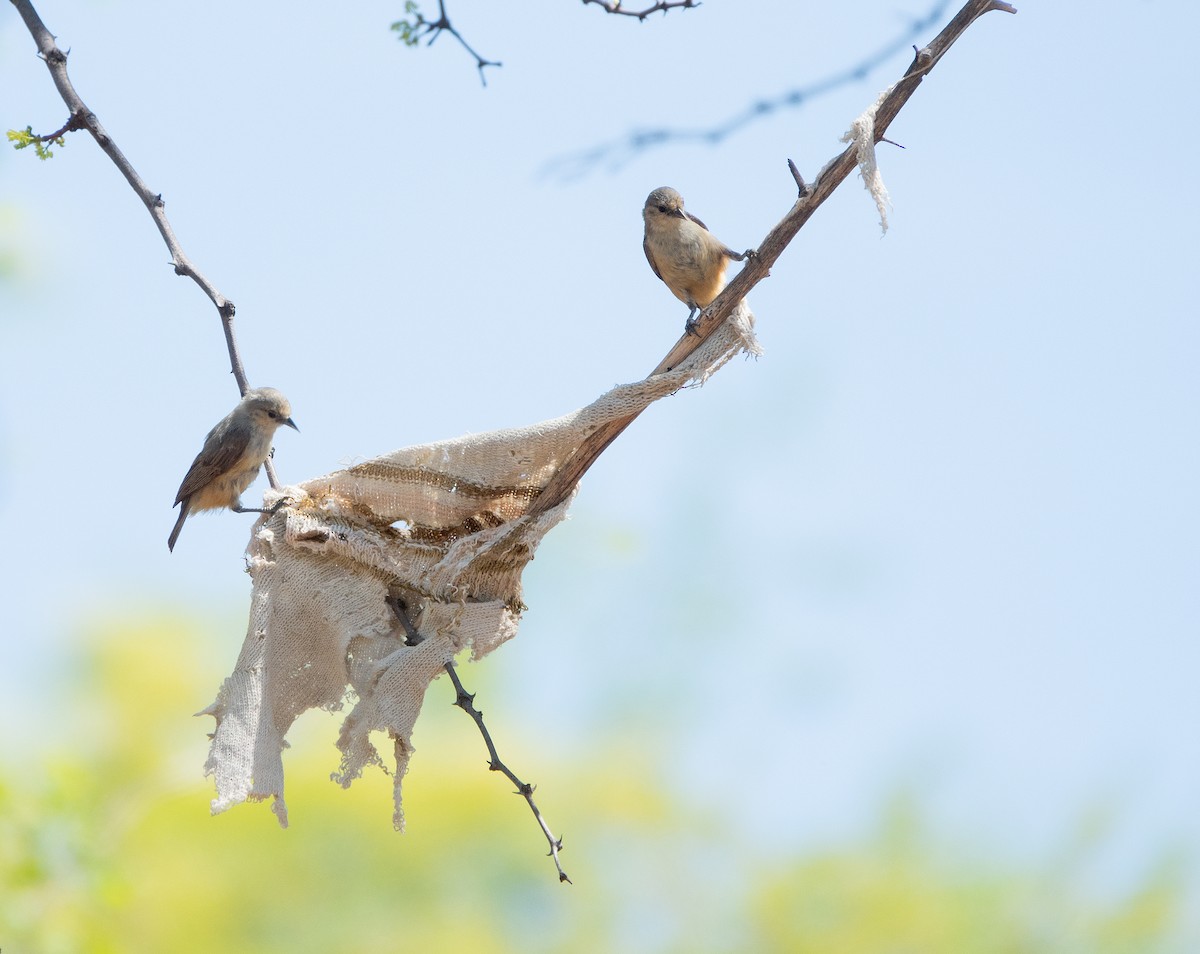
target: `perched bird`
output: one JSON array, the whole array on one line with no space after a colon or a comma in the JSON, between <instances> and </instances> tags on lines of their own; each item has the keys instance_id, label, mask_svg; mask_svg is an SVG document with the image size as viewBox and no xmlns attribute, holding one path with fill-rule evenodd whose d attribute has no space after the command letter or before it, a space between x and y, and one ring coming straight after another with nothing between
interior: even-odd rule
<instances>
[{"instance_id":1,"label":"perched bird","mask_svg":"<svg viewBox=\"0 0 1200 954\"><path fill-rule=\"evenodd\" d=\"M237 406L208 433L202 449L191 465L178 491L175 504L180 506L180 513L168 540L169 547L172 551L186 518L193 512L228 508L236 512L275 512L241 507L240 496L252 482L270 453L272 439L279 426L286 425L299 431L291 417L290 404L284 395L276 389L265 387L247 391Z\"/></svg>"},{"instance_id":2,"label":"perched bird","mask_svg":"<svg viewBox=\"0 0 1200 954\"><path fill-rule=\"evenodd\" d=\"M755 253L752 249L742 253L735 252L718 240L699 219L685 211L683 197L672 187L660 187L649 194L643 208L645 228L643 248L652 270L690 310L685 326L686 333L696 334L694 318L697 311L708 306L723 288L727 260L741 261Z\"/></svg>"}]
</instances>

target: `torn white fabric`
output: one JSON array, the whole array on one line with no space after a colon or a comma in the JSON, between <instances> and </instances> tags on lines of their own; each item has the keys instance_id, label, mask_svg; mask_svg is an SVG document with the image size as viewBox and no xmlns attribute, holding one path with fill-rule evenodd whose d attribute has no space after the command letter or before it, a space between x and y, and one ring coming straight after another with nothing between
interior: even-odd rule
<instances>
[{"instance_id":1,"label":"torn white fabric","mask_svg":"<svg viewBox=\"0 0 1200 954\"><path fill-rule=\"evenodd\" d=\"M886 233L888 227L887 214L892 205L889 194L878 167L875 145L875 116L880 106L895 86L884 90L870 107L852 123L851 128L839 140L846 143L855 142L856 158L860 174L875 203L880 216L881 230Z\"/></svg>"},{"instance_id":2,"label":"torn white fabric","mask_svg":"<svg viewBox=\"0 0 1200 954\"><path fill-rule=\"evenodd\" d=\"M536 517L527 513L544 486L589 435L608 422L637 413L656 400L704 380L737 353L760 354L749 309L742 301L729 320L677 369L613 389L582 410L538 424L406 448L267 495L267 504L286 496L288 506L257 521L246 553L253 586L248 631L234 671L223 683L214 702L202 712L217 720L205 771L215 779L214 814L244 801L270 798L281 826L287 824L282 757L287 732L300 713L315 707L335 711L352 702L337 743L343 758L334 779L347 787L370 764L389 770L368 736L374 729L389 733L394 745L394 825L402 830L401 781L412 755L412 730L429 683L465 648L478 660L516 634L522 610L521 574L545 533L565 516L571 497ZM392 604L402 599L422 641L410 646Z\"/></svg>"}]
</instances>

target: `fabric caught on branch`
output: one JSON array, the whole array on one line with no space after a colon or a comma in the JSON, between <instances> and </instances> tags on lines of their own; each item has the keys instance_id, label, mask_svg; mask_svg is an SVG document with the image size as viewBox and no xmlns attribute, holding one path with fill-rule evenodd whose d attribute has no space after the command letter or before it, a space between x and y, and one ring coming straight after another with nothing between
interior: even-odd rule
<instances>
[{"instance_id":1,"label":"fabric caught on branch","mask_svg":"<svg viewBox=\"0 0 1200 954\"><path fill-rule=\"evenodd\" d=\"M270 798L281 826L287 824L282 757L287 732L298 715L314 706L334 711L351 702L337 742L343 760L333 779L347 787L370 764L392 772L394 780L394 825L402 830L401 785L412 751L411 733L429 683L465 648L478 660L515 635L522 611L521 574L545 533L565 516L571 496L537 516L527 512L543 487L589 435L608 422L634 415L658 399L704 380L739 352L759 354L748 307L742 301L729 320L677 369L614 389L575 413L527 427L478 434L399 450L267 495L267 504L288 497L288 506L256 523L246 555L253 584L248 630L234 672L224 681L213 704L203 711L217 722L205 770L216 779L215 814L243 801ZM395 765L389 770L368 736L374 730L386 731L393 741ZM411 646L392 605L401 599L422 640Z\"/></svg>"},{"instance_id":2,"label":"fabric caught on branch","mask_svg":"<svg viewBox=\"0 0 1200 954\"><path fill-rule=\"evenodd\" d=\"M865 186L873 198L880 216L881 231L886 234L888 227L887 213L891 205L891 199L878 166L875 145L875 119L877 111L894 88L894 84L879 94L875 102L853 122L850 129L842 136L840 141L855 144L858 167Z\"/></svg>"}]
</instances>

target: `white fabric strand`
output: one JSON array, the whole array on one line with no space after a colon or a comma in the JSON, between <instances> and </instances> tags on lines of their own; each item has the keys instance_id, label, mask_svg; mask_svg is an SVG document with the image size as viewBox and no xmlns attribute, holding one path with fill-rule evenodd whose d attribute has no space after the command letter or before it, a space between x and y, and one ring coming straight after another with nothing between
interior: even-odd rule
<instances>
[{"instance_id":1,"label":"white fabric strand","mask_svg":"<svg viewBox=\"0 0 1200 954\"><path fill-rule=\"evenodd\" d=\"M887 212L892 205L889 194L878 166L875 145L875 118L877 111L895 86L884 90L870 107L852 123L851 128L841 138L841 142L854 142L856 147L856 158L861 176L867 189L873 198L880 216L880 223L883 234L888 230Z\"/></svg>"}]
</instances>

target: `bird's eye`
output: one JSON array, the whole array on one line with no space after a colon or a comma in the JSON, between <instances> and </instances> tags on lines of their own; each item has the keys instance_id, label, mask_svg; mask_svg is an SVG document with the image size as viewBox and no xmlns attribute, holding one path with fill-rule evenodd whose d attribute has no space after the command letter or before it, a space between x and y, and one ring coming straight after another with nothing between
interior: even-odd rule
<instances>
[{"instance_id":1,"label":"bird's eye","mask_svg":"<svg viewBox=\"0 0 1200 954\"><path fill-rule=\"evenodd\" d=\"M273 410L269 410L268 415L270 418L275 419L279 416L277 412Z\"/></svg>"},{"instance_id":2,"label":"bird's eye","mask_svg":"<svg viewBox=\"0 0 1200 954\"><path fill-rule=\"evenodd\" d=\"M659 205L658 208L659 211L664 214L667 214L669 211L668 207L664 205Z\"/></svg>"}]
</instances>

